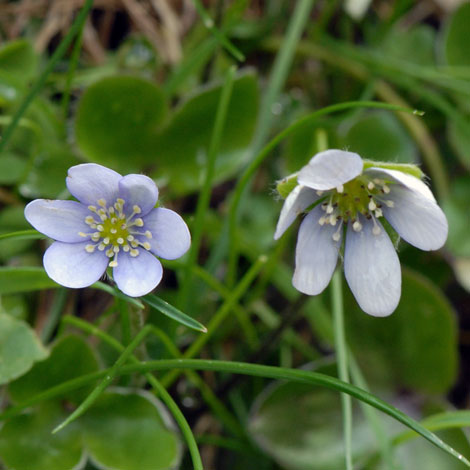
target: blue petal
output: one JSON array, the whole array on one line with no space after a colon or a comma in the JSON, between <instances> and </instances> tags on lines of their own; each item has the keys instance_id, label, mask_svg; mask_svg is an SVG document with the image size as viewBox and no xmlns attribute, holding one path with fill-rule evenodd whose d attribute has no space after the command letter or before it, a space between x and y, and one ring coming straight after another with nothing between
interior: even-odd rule
<instances>
[{"instance_id":1,"label":"blue petal","mask_svg":"<svg viewBox=\"0 0 470 470\"><path fill-rule=\"evenodd\" d=\"M345 151L332 149L318 153L313 157L307 165L303 167L299 173L298 178L298 183L318 190L327 190L336 188L346 183L361 174L363 167L363 162L361 158L358 154Z\"/></svg>"},{"instance_id":2,"label":"blue petal","mask_svg":"<svg viewBox=\"0 0 470 470\"><path fill-rule=\"evenodd\" d=\"M117 260L118 264L117 267L113 268L113 277L119 289L127 295L133 297L143 296L151 291L158 285L161 280L163 272L162 266L159 260L148 251L139 248L139 255L135 257L130 256L128 253L120 252Z\"/></svg>"},{"instance_id":3,"label":"blue petal","mask_svg":"<svg viewBox=\"0 0 470 470\"><path fill-rule=\"evenodd\" d=\"M301 213L319 198L315 191L310 188L299 185L292 190L286 198L283 206L281 212L274 237L275 240L279 239L300 213Z\"/></svg>"},{"instance_id":4,"label":"blue petal","mask_svg":"<svg viewBox=\"0 0 470 470\"><path fill-rule=\"evenodd\" d=\"M150 251L162 258L171 260L181 257L189 249L191 241L191 236L188 227L182 218L175 212L171 210L163 208L156 208L143 218L144 222L144 230L149 230L152 235L152 239L146 239L151 245Z\"/></svg>"},{"instance_id":5,"label":"blue petal","mask_svg":"<svg viewBox=\"0 0 470 470\"><path fill-rule=\"evenodd\" d=\"M353 294L362 310L371 315L381 317L390 315L396 308L399 302L401 294L401 270L399 260L394 247L387 234L380 223L376 222L381 232L377 235L373 234L374 225L372 221L361 218L360 222L364 225L360 232L353 231L352 224L348 224L345 247L344 267L346 279Z\"/></svg>"},{"instance_id":6,"label":"blue petal","mask_svg":"<svg viewBox=\"0 0 470 470\"><path fill-rule=\"evenodd\" d=\"M118 173L101 165L90 163L73 166L69 169L66 181L67 188L72 195L81 202L86 205L97 205L98 199L104 199L108 206L114 204L118 195L118 186L119 180L123 177Z\"/></svg>"},{"instance_id":7,"label":"blue petal","mask_svg":"<svg viewBox=\"0 0 470 470\"><path fill-rule=\"evenodd\" d=\"M88 253L84 248L90 242L76 243L65 243L57 241L52 244L45 252L43 261L45 270L51 279L60 284L66 287L75 288L81 288L86 287L99 280L105 271L108 264L109 260L103 252L96 250L92 253Z\"/></svg>"},{"instance_id":8,"label":"blue petal","mask_svg":"<svg viewBox=\"0 0 470 470\"><path fill-rule=\"evenodd\" d=\"M119 196L125 201L124 210L129 216L133 211L133 206L136 205L141 209L141 216L146 214L152 210L157 202L158 198L158 190L154 181L145 175L130 174L123 177L119 182Z\"/></svg>"},{"instance_id":9,"label":"blue petal","mask_svg":"<svg viewBox=\"0 0 470 470\"><path fill-rule=\"evenodd\" d=\"M301 292L310 295L316 295L322 292L329 283L337 263L338 253L341 243L341 238L337 241L332 240L334 234L339 228L341 233L341 229L338 225L334 226L326 224L321 226L318 222L324 211L318 206L311 210L302 222L299 231L296 249L296 265L293 280L294 287Z\"/></svg>"},{"instance_id":10,"label":"blue petal","mask_svg":"<svg viewBox=\"0 0 470 470\"><path fill-rule=\"evenodd\" d=\"M50 200L38 199L29 203L25 208L25 218L35 229L51 238L59 241L72 243L85 241L79 234L79 232L88 233L92 230L85 222L86 217L92 215L88 209L83 205L75 201Z\"/></svg>"}]
</instances>

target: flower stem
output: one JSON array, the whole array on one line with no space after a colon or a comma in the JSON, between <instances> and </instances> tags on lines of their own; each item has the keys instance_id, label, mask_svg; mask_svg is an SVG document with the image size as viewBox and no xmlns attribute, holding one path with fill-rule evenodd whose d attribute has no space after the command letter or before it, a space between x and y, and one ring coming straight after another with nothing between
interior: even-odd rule
<instances>
[{"instance_id":1,"label":"flower stem","mask_svg":"<svg viewBox=\"0 0 470 470\"><path fill-rule=\"evenodd\" d=\"M348 362L347 349L344 331L344 313L342 289L341 269L337 269L332 278L331 291L333 318L335 338L335 342L338 370L338 376L340 380L349 383ZM352 453L352 410L351 397L343 393L341 396L342 403L345 458L346 470L353 470Z\"/></svg>"}]
</instances>

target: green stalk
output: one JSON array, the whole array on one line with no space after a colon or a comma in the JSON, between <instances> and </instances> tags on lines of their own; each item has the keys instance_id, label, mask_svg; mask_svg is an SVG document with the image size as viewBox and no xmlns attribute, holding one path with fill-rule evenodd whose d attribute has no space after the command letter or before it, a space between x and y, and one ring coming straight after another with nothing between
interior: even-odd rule
<instances>
[{"instance_id":1,"label":"green stalk","mask_svg":"<svg viewBox=\"0 0 470 470\"><path fill-rule=\"evenodd\" d=\"M338 371L338 377L344 382L349 383L348 364L347 349L344 330L344 311L343 302L341 270L337 269L334 274L331 283L331 294L335 343ZM350 396L343 393L341 396L342 405L345 458L346 470L353 470L352 449L352 405Z\"/></svg>"},{"instance_id":2,"label":"green stalk","mask_svg":"<svg viewBox=\"0 0 470 470\"><path fill-rule=\"evenodd\" d=\"M278 380L284 380L324 387L339 392L346 393L383 412L409 428L415 431L434 445L455 458L468 467L470 467L469 460L415 420L396 408L368 392L331 376L314 372L297 369L287 369L278 367L238 362L195 359L172 359L168 360L149 361L144 363L121 366L117 375L126 375L136 373L143 373L166 370L184 369L213 371L240 374L257 377L261 377ZM64 382L29 399L19 405L12 407L1 414L0 419L4 420L19 413L23 410L42 401L57 397L108 376L113 372L113 368L92 373Z\"/></svg>"},{"instance_id":3,"label":"green stalk","mask_svg":"<svg viewBox=\"0 0 470 470\"><path fill-rule=\"evenodd\" d=\"M54 330L59 322L62 311L68 294L68 289L61 288L56 291L54 299L48 315L47 320L42 329L40 336L42 342L47 343L51 337Z\"/></svg>"},{"instance_id":4,"label":"green stalk","mask_svg":"<svg viewBox=\"0 0 470 470\"><path fill-rule=\"evenodd\" d=\"M67 34L61 42L53 54L46 67L21 104L15 114L10 124L6 129L0 141L0 153L2 152L9 141L20 120L30 104L43 87L48 77L58 62L64 55L73 39L81 30L86 20L88 14L93 4L93 0L86 0L84 5Z\"/></svg>"},{"instance_id":5,"label":"green stalk","mask_svg":"<svg viewBox=\"0 0 470 470\"><path fill-rule=\"evenodd\" d=\"M209 206L213 180L215 173L215 163L219 150L226 119L234 82L236 67L232 66L228 70L220 96L216 113L214 126L208 151L205 180L198 199L192 233L192 238L191 247L186 266L184 281L180 293L180 304L185 311L189 295L192 277L192 268L196 265L203 233L206 213Z\"/></svg>"}]
</instances>

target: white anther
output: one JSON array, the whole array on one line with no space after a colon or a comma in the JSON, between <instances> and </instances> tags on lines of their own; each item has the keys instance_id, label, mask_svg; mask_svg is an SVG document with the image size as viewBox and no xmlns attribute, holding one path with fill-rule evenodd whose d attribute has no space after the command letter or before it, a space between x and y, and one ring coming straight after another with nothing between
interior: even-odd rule
<instances>
[{"instance_id":1,"label":"white anther","mask_svg":"<svg viewBox=\"0 0 470 470\"><path fill-rule=\"evenodd\" d=\"M107 215L103 214L101 214L100 217L101 221L103 221L103 222L108 219Z\"/></svg>"},{"instance_id":2,"label":"white anther","mask_svg":"<svg viewBox=\"0 0 470 470\"><path fill-rule=\"evenodd\" d=\"M88 237L89 235L89 234L82 232L78 232L78 235L82 237Z\"/></svg>"},{"instance_id":3,"label":"white anther","mask_svg":"<svg viewBox=\"0 0 470 470\"><path fill-rule=\"evenodd\" d=\"M114 218L111 218L111 222L112 224L116 224L118 219L116 217L112 217Z\"/></svg>"},{"instance_id":4,"label":"white anther","mask_svg":"<svg viewBox=\"0 0 470 470\"><path fill-rule=\"evenodd\" d=\"M94 232L91 237L92 240L96 242L100 239L100 235L101 236L99 232Z\"/></svg>"},{"instance_id":5,"label":"white anther","mask_svg":"<svg viewBox=\"0 0 470 470\"><path fill-rule=\"evenodd\" d=\"M131 245L133 248L137 248L139 246L139 242L135 241L134 239L131 243Z\"/></svg>"},{"instance_id":6,"label":"white anther","mask_svg":"<svg viewBox=\"0 0 470 470\"><path fill-rule=\"evenodd\" d=\"M319 190L317 190L316 193L318 196L322 196L324 192L325 191Z\"/></svg>"},{"instance_id":7,"label":"white anther","mask_svg":"<svg viewBox=\"0 0 470 470\"><path fill-rule=\"evenodd\" d=\"M384 201L387 207L392 208L394 207L394 201L390 200L386 200Z\"/></svg>"},{"instance_id":8,"label":"white anther","mask_svg":"<svg viewBox=\"0 0 470 470\"><path fill-rule=\"evenodd\" d=\"M375 211L375 217L378 218L383 216L382 210L379 208L378 207Z\"/></svg>"},{"instance_id":9,"label":"white anther","mask_svg":"<svg viewBox=\"0 0 470 470\"><path fill-rule=\"evenodd\" d=\"M109 264L109 267L113 267L113 268L118 266L118 264L116 260L112 260Z\"/></svg>"},{"instance_id":10,"label":"white anther","mask_svg":"<svg viewBox=\"0 0 470 470\"><path fill-rule=\"evenodd\" d=\"M376 224L374 222L374 226L372 230L372 233L377 236L378 235L382 232L381 231L380 227Z\"/></svg>"},{"instance_id":11,"label":"white anther","mask_svg":"<svg viewBox=\"0 0 470 470\"><path fill-rule=\"evenodd\" d=\"M103 240L103 242L106 246L107 245L110 243L110 239L109 237L105 237Z\"/></svg>"},{"instance_id":12,"label":"white anther","mask_svg":"<svg viewBox=\"0 0 470 470\"><path fill-rule=\"evenodd\" d=\"M106 210L104 209L100 209L96 212L100 215L104 215L107 216Z\"/></svg>"},{"instance_id":13,"label":"white anther","mask_svg":"<svg viewBox=\"0 0 470 470\"><path fill-rule=\"evenodd\" d=\"M134 205L133 207L133 211L135 214L139 214L141 213L141 209L138 205Z\"/></svg>"},{"instance_id":14,"label":"white anther","mask_svg":"<svg viewBox=\"0 0 470 470\"><path fill-rule=\"evenodd\" d=\"M383 185L384 183L384 181L378 178L376 178L373 180L375 184L379 185Z\"/></svg>"},{"instance_id":15,"label":"white anther","mask_svg":"<svg viewBox=\"0 0 470 470\"><path fill-rule=\"evenodd\" d=\"M362 225L357 219L353 224L352 226L354 231L357 232L361 231L362 227Z\"/></svg>"},{"instance_id":16,"label":"white anther","mask_svg":"<svg viewBox=\"0 0 470 470\"><path fill-rule=\"evenodd\" d=\"M336 191L339 193L343 193L344 189L344 188L343 184L341 184L336 187Z\"/></svg>"},{"instance_id":17,"label":"white anther","mask_svg":"<svg viewBox=\"0 0 470 470\"><path fill-rule=\"evenodd\" d=\"M119 253L120 249L119 246L113 246L113 249L114 253Z\"/></svg>"},{"instance_id":18,"label":"white anther","mask_svg":"<svg viewBox=\"0 0 470 470\"><path fill-rule=\"evenodd\" d=\"M386 185L384 184L382 187L382 189L385 194L389 194L390 192L390 188Z\"/></svg>"},{"instance_id":19,"label":"white anther","mask_svg":"<svg viewBox=\"0 0 470 470\"><path fill-rule=\"evenodd\" d=\"M96 245L89 244L85 246L85 250L89 253L90 253L94 252Z\"/></svg>"},{"instance_id":20,"label":"white anther","mask_svg":"<svg viewBox=\"0 0 470 470\"><path fill-rule=\"evenodd\" d=\"M375 202L372 198L369 202L368 207L370 211L374 211L377 207Z\"/></svg>"},{"instance_id":21,"label":"white anther","mask_svg":"<svg viewBox=\"0 0 470 470\"><path fill-rule=\"evenodd\" d=\"M127 238L128 241L132 242L134 240L134 236L132 235L128 235Z\"/></svg>"},{"instance_id":22,"label":"white anther","mask_svg":"<svg viewBox=\"0 0 470 470\"><path fill-rule=\"evenodd\" d=\"M97 209L96 206L92 205L89 205L88 208L90 211L95 212L96 212Z\"/></svg>"},{"instance_id":23,"label":"white anther","mask_svg":"<svg viewBox=\"0 0 470 470\"><path fill-rule=\"evenodd\" d=\"M152 234L148 229L145 233L146 238L150 239L152 238Z\"/></svg>"},{"instance_id":24,"label":"white anther","mask_svg":"<svg viewBox=\"0 0 470 470\"><path fill-rule=\"evenodd\" d=\"M371 181L370 181L367 186L369 190L373 190L375 187L374 183Z\"/></svg>"},{"instance_id":25,"label":"white anther","mask_svg":"<svg viewBox=\"0 0 470 470\"><path fill-rule=\"evenodd\" d=\"M340 236L341 237L339 232L335 232L332 237L335 242L337 242L340 240Z\"/></svg>"},{"instance_id":26,"label":"white anther","mask_svg":"<svg viewBox=\"0 0 470 470\"><path fill-rule=\"evenodd\" d=\"M108 212L109 214L113 214L115 211L114 207L112 206L108 208Z\"/></svg>"},{"instance_id":27,"label":"white anther","mask_svg":"<svg viewBox=\"0 0 470 470\"><path fill-rule=\"evenodd\" d=\"M102 207L106 207L106 200L102 198L97 201L98 205L100 205Z\"/></svg>"},{"instance_id":28,"label":"white anther","mask_svg":"<svg viewBox=\"0 0 470 470\"><path fill-rule=\"evenodd\" d=\"M117 200L116 200L118 204L120 204L122 207L125 203L125 200L121 198L117 198Z\"/></svg>"},{"instance_id":29,"label":"white anther","mask_svg":"<svg viewBox=\"0 0 470 470\"><path fill-rule=\"evenodd\" d=\"M115 228L111 228L110 231L112 234L116 234L117 233L117 229Z\"/></svg>"},{"instance_id":30,"label":"white anther","mask_svg":"<svg viewBox=\"0 0 470 470\"><path fill-rule=\"evenodd\" d=\"M124 245L123 247L123 251L125 252L129 252L130 248L129 245Z\"/></svg>"},{"instance_id":31,"label":"white anther","mask_svg":"<svg viewBox=\"0 0 470 470\"><path fill-rule=\"evenodd\" d=\"M329 214L331 214L332 213L334 209L332 205L330 204L328 204L326 209L326 213Z\"/></svg>"},{"instance_id":32,"label":"white anther","mask_svg":"<svg viewBox=\"0 0 470 470\"><path fill-rule=\"evenodd\" d=\"M103 225L99 224L98 224L96 228L99 232L105 231L104 230L104 229Z\"/></svg>"},{"instance_id":33,"label":"white anther","mask_svg":"<svg viewBox=\"0 0 470 470\"><path fill-rule=\"evenodd\" d=\"M106 256L110 258L114 257L115 254L112 248L109 249L105 252Z\"/></svg>"},{"instance_id":34,"label":"white anther","mask_svg":"<svg viewBox=\"0 0 470 470\"><path fill-rule=\"evenodd\" d=\"M139 253L140 252L136 249L131 249L130 251L130 255L133 257L137 257Z\"/></svg>"},{"instance_id":35,"label":"white anther","mask_svg":"<svg viewBox=\"0 0 470 470\"><path fill-rule=\"evenodd\" d=\"M144 224L143 219L139 218L137 218L134 222L135 225L139 227L142 227Z\"/></svg>"},{"instance_id":36,"label":"white anther","mask_svg":"<svg viewBox=\"0 0 470 470\"><path fill-rule=\"evenodd\" d=\"M117 243L121 245L124 243L124 239L121 237L120 236L117 240Z\"/></svg>"},{"instance_id":37,"label":"white anther","mask_svg":"<svg viewBox=\"0 0 470 470\"><path fill-rule=\"evenodd\" d=\"M106 247L106 245L102 243L101 242L98 246L98 250L100 251L104 251L104 250Z\"/></svg>"},{"instance_id":38,"label":"white anther","mask_svg":"<svg viewBox=\"0 0 470 470\"><path fill-rule=\"evenodd\" d=\"M85 223L89 225L93 224L95 221L93 217L94 216L87 216L85 219Z\"/></svg>"},{"instance_id":39,"label":"white anther","mask_svg":"<svg viewBox=\"0 0 470 470\"><path fill-rule=\"evenodd\" d=\"M149 242L145 242L143 244L142 242L142 246L147 250L150 250L151 246Z\"/></svg>"},{"instance_id":40,"label":"white anther","mask_svg":"<svg viewBox=\"0 0 470 470\"><path fill-rule=\"evenodd\" d=\"M319 219L318 223L322 226L325 224L326 218L323 216Z\"/></svg>"},{"instance_id":41,"label":"white anther","mask_svg":"<svg viewBox=\"0 0 470 470\"><path fill-rule=\"evenodd\" d=\"M333 215L332 214L329 218L329 222L331 226L335 226L337 222L337 218Z\"/></svg>"}]
</instances>

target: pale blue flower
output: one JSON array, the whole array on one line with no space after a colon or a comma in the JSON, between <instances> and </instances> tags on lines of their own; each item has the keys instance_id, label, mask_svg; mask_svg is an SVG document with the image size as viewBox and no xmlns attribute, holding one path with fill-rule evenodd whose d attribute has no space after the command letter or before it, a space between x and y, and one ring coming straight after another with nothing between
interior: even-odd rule
<instances>
[{"instance_id":1,"label":"pale blue flower","mask_svg":"<svg viewBox=\"0 0 470 470\"><path fill-rule=\"evenodd\" d=\"M448 226L446 218L426 184L416 177L395 169L372 167L363 170L363 161L358 154L339 150L327 150L314 156L306 166L302 168L297 177L298 184L285 199L274 238L279 238L292 223L299 214L312 207L301 223L296 250L296 264L293 280L294 287L307 295L316 295L323 291L329 283L335 269L343 238L345 237L344 252L344 269L347 282L361 309L372 316L386 316L392 313L398 305L401 293L401 268L395 248L379 219L384 216L392 227L405 241L423 250L436 250L443 246L447 238Z\"/></svg>"},{"instance_id":2,"label":"pale blue flower","mask_svg":"<svg viewBox=\"0 0 470 470\"><path fill-rule=\"evenodd\" d=\"M40 199L30 202L25 209L25 217L37 230L55 240L45 253L43 261L46 272L56 282L66 287L81 288L88 286L99 280L109 266L113 268L113 277L119 289L126 294L133 297L145 295L158 285L162 277L162 265L155 255L165 259L175 259L181 257L190 247L190 235L187 225L176 212L163 208L155 208L158 197L158 190L153 180L144 175L132 174L123 176L108 168L92 163L78 165L69 169L66 181L68 190L80 202L69 200L48 200Z\"/></svg>"}]
</instances>

